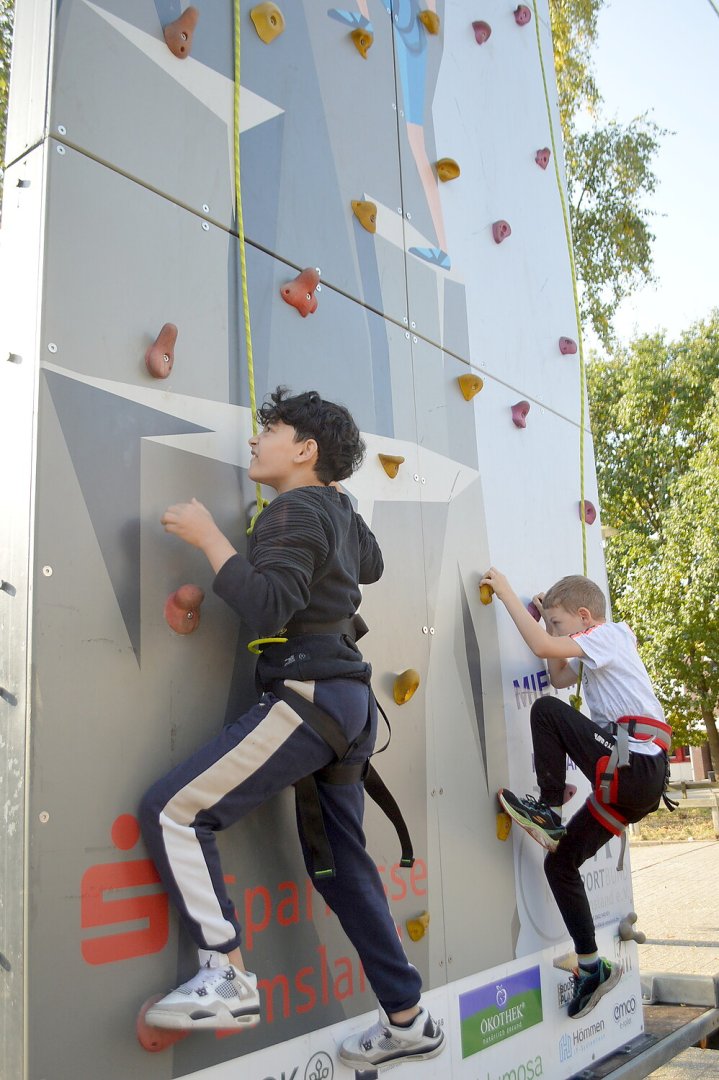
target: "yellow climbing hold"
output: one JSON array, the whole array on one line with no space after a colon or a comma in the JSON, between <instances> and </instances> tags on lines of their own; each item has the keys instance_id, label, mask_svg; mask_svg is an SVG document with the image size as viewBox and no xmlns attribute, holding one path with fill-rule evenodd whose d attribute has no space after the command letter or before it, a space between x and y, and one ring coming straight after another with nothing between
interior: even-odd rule
<instances>
[{"instance_id":1,"label":"yellow climbing hold","mask_svg":"<svg viewBox=\"0 0 719 1080\"><path fill-rule=\"evenodd\" d=\"M351 206L354 214L362 225L369 233L376 233L376 222L377 208L376 204L370 201L358 200L351 200Z\"/></svg>"},{"instance_id":2,"label":"yellow climbing hold","mask_svg":"<svg viewBox=\"0 0 719 1080\"><path fill-rule=\"evenodd\" d=\"M372 45L374 40L374 36L372 32L362 29L358 27L352 31L350 35L353 42L363 58L367 58L368 52Z\"/></svg>"},{"instance_id":3,"label":"yellow climbing hold","mask_svg":"<svg viewBox=\"0 0 719 1080\"><path fill-rule=\"evenodd\" d=\"M429 10L423 10L419 12L418 17L420 21L424 26L428 33L435 35L439 33L440 25L440 19L436 12Z\"/></svg>"},{"instance_id":4,"label":"yellow climbing hold","mask_svg":"<svg viewBox=\"0 0 719 1080\"><path fill-rule=\"evenodd\" d=\"M510 834L512 824L512 820L509 814L504 811L499 811L496 816L496 835L498 840L506 841Z\"/></svg>"},{"instance_id":5,"label":"yellow climbing hold","mask_svg":"<svg viewBox=\"0 0 719 1080\"><path fill-rule=\"evenodd\" d=\"M401 456L386 455L379 453L378 457L385 471L390 478L395 478L398 474L400 465L404 463L405 458Z\"/></svg>"},{"instance_id":6,"label":"yellow climbing hold","mask_svg":"<svg viewBox=\"0 0 719 1080\"><path fill-rule=\"evenodd\" d=\"M271 2L263 2L250 10L250 15L258 35L264 43L269 44L284 31L285 27L284 17L277 5Z\"/></svg>"},{"instance_id":7,"label":"yellow climbing hold","mask_svg":"<svg viewBox=\"0 0 719 1080\"><path fill-rule=\"evenodd\" d=\"M420 681L420 674L414 669L407 669L396 677L394 684L393 691L394 700L397 705L402 705L409 701L419 687Z\"/></svg>"},{"instance_id":8,"label":"yellow climbing hold","mask_svg":"<svg viewBox=\"0 0 719 1080\"><path fill-rule=\"evenodd\" d=\"M481 584L479 587L480 599L481 603L485 605L491 604L494 591L491 585L487 584Z\"/></svg>"},{"instance_id":9,"label":"yellow climbing hold","mask_svg":"<svg viewBox=\"0 0 719 1080\"><path fill-rule=\"evenodd\" d=\"M419 941L424 936L428 929L430 920L429 913L425 911L415 919L406 919L406 926L408 933L412 941Z\"/></svg>"},{"instance_id":10,"label":"yellow climbing hold","mask_svg":"<svg viewBox=\"0 0 719 1080\"><path fill-rule=\"evenodd\" d=\"M469 401L478 393L483 389L483 381L478 375L470 374L466 374L459 376L457 380L465 400Z\"/></svg>"},{"instance_id":11,"label":"yellow climbing hold","mask_svg":"<svg viewBox=\"0 0 719 1080\"><path fill-rule=\"evenodd\" d=\"M460 168L458 164L454 159L448 158L441 158L435 164L436 170L440 181L445 182L455 179L460 176Z\"/></svg>"}]
</instances>

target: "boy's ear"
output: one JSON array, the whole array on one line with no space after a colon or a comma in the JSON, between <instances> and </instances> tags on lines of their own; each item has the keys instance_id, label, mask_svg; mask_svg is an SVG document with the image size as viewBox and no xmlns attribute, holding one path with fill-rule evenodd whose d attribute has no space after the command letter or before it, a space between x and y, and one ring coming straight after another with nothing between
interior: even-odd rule
<instances>
[{"instance_id":1,"label":"boy's ear","mask_svg":"<svg viewBox=\"0 0 719 1080\"><path fill-rule=\"evenodd\" d=\"M578 616L584 621L591 621L593 618L592 614L588 608L584 607L580 607L577 611Z\"/></svg>"},{"instance_id":2,"label":"boy's ear","mask_svg":"<svg viewBox=\"0 0 719 1080\"><path fill-rule=\"evenodd\" d=\"M315 439L310 438L303 441L298 451L295 456L298 463L302 463L311 462L318 457L318 445Z\"/></svg>"}]
</instances>

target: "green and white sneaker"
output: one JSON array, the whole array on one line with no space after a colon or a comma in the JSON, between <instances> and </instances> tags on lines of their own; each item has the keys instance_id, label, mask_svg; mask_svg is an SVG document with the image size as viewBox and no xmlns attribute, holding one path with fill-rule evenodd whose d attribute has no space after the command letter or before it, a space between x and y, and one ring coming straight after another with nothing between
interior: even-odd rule
<instances>
[{"instance_id":1,"label":"green and white sneaker","mask_svg":"<svg viewBox=\"0 0 719 1080\"><path fill-rule=\"evenodd\" d=\"M538 843L550 852L556 851L557 846L566 833L566 828L562 826L560 817L544 801L527 794L521 800L508 789L499 789L498 799L505 810L516 823L530 834Z\"/></svg>"}]
</instances>

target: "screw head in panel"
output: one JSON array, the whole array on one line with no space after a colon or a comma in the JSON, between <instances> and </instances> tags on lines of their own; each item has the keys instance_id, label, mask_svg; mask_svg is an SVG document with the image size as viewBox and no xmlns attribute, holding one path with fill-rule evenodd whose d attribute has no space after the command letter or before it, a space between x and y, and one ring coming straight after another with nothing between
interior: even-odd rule
<instances>
[{"instance_id":1,"label":"screw head in panel","mask_svg":"<svg viewBox=\"0 0 719 1080\"><path fill-rule=\"evenodd\" d=\"M411 213L407 211L406 216L407 220L410 221L411 221Z\"/></svg>"},{"instance_id":2,"label":"screw head in panel","mask_svg":"<svg viewBox=\"0 0 719 1080\"><path fill-rule=\"evenodd\" d=\"M47 347L49 352L53 354L57 353L58 349L57 350L57 346L54 342L50 342Z\"/></svg>"},{"instance_id":3,"label":"screw head in panel","mask_svg":"<svg viewBox=\"0 0 719 1080\"><path fill-rule=\"evenodd\" d=\"M427 626L423 626L422 629L422 633L425 635L427 635L429 631L429 629Z\"/></svg>"},{"instance_id":4,"label":"screw head in panel","mask_svg":"<svg viewBox=\"0 0 719 1080\"><path fill-rule=\"evenodd\" d=\"M435 629L434 627L430 627L429 630L430 635L434 635L435 633Z\"/></svg>"},{"instance_id":5,"label":"screw head in panel","mask_svg":"<svg viewBox=\"0 0 719 1080\"><path fill-rule=\"evenodd\" d=\"M208 213L210 209L209 205L203 202L202 207L203 212Z\"/></svg>"},{"instance_id":6,"label":"screw head in panel","mask_svg":"<svg viewBox=\"0 0 719 1080\"><path fill-rule=\"evenodd\" d=\"M38 815L39 821L44 824L48 822L50 818L49 812L45 811L41 811Z\"/></svg>"},{"instance_id":7,"label":"screw head in panel","mask_svg":"<svg viewBox=\"0 0 719 1080\"><path fill-rule=\"evenodd\" d=\"M417 344L418 342L418 338L417 336L413 336L412 341L413 339L413 343Z\"/></svg>"},{"instance_id":8,"label":"screw head in panel","mask_svg":"<svg viewBox=\"0 0 719 1080\"><path fill-rule=\"evenodd\" d=\"M42 572L44 576L48 577L52 576L53 572L53 568L48 565L42 566Z\"/></svg>"},{"instance_id":9,"label":"screw head in panel","mask_svg":"<svg viewBox=\"0 0 719 1080\"><path fill-rule=\"evenodd\" d=\"M208 223L203 221L202 223L202 227L203 231L209 231L209 225Z\"/></svg>"},{"instance_id":10,"label":"screw head in panel","mask_svg":"<svg viewBox=\"0 0 719 1080\"><path fill-rule=\"evenodd\" d=\"M63 136L66 135L66 128L63 124L58 124L57 129L58 133Z\"/></svg>"},{"instance_id":11,"label":"screw head in panel","mask_svg":"<svg viewBox=\"0 0 719 1080\"><path fill-rule=\"evenodd\" d=\"M65 155L66 151L65 147L61 145L57 145L57 152L60 156Z\"/></svg>"}]
</instances>

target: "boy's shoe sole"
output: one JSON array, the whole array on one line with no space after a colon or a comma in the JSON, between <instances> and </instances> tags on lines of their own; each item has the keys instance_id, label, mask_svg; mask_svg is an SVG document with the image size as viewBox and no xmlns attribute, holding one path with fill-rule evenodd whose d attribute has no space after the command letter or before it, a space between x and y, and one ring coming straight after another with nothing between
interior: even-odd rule
<instances>
[{"instance_id":1,"label":"boy's shoe sole","mask_svg":"<svg viewBox=\"0 0 719 1080\"><path fill-rule=\"evenodd\" d=\"M416 1053L408 1052L399 1052L395 1055L380 1061L373 1062L366 1058L347 1055L340 1050L338 1055L340 1060L348 1067L361 1072L375 1070L379 1071L385 1068L407 1062L431 1059L439 1055L445 1048L444 1032L439 1043L434 1047L425 1051Z\"/></svg>"},{"instance_id":2,"label":"boy's shoe sole","mask_svg":"<svg viewBox=\"0 0 719 1080\"><path fill-rule=\"evenodd\" d=\"M510 803L504 799L502 788L498 793L498 798L505 812L536 841L550 853L555 852L566 830L563 830L560 837L553 837L528 817L520 812Z\"/></svg>"},{"instance_id":3,"label":"boy's shoe sole","mask_svg":"<svg viewBox=\"0 0 719 1080\"><path fill-rule=\"evenodd\" d=\"M601 999L618 984L623 974L623 966L618 962L613 964L610 976L604 982L599 984L582 1009L569 1018L575 1020L581 1018L594 1009Z\"/></svg>"},{"instance_id":4,"label":"boy's shoe sole","mask_svg":"<svg viewBox=\"0 0 719 1080\"><path fill-rule=\"evenodd\" d=\"M257 1012L235 1016L227 1009L222 1013L214 1013L202 1016L162 1010L154 1010L150 1007L145 1014L144 1020L149 1026L169 1030L181 1030L185 1031L202 1030L228 1030L256 1026L260 1021L260 1016Z\"/></svg>"}]
</instances>

